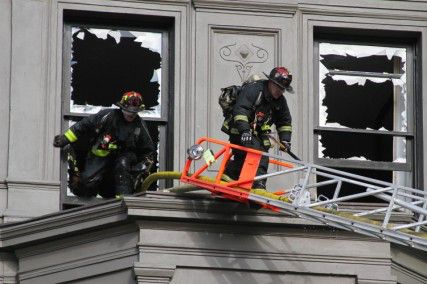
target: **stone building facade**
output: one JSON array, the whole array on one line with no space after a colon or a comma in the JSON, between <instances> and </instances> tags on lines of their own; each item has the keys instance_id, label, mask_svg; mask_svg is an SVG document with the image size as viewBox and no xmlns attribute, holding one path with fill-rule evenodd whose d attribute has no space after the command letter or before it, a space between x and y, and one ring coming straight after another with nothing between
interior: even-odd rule
<instances>
[{"instance_id":1,"label":"stone building facade","mask_svg":"<svg viewBox=\"0 0 427 284\"><path fill-rule=\"evenodd\" d=\"M123 201L101 201L80 208L68 209L84 203L67 193L65 162L60 151L52 147L53 136L63 131L73 122L102 106L109 106L120 92L108 94L109 82L132 85L120 76L126 68L117 70L116 80L95 77L112 66L99 66L85 73L80 67L88 58L77 52L78 44L111 44L115 49L140 43L140 51L121 60L132 67L127 72L145 74L146 94L153 94L148 102L152 107L146 118L158 142L158 170L180 170L186 158L185 150L200 136L227 138L220 130L222 119L217 100L221 87L241 83L252 75L267 72L274 66L286 66L293 72L295 95L286 95L293 118L293 151L304 160L422 189L427 168L424 156L425 143L423 127L427 118L425 110L427 10L427 1L417 0L398 1L238 0L114 0L0 0L0 149L0 222L5 224L0 226L0 283L201 283L249 283L427 283L424 253L289 217L249 211L246 207L200 195L180 196L154 192L144 196L127 198ZM295 179L283 182L271 181L270 186L294 184ZM353 206L373 206L369 200ZM148 61L160 54L161 62ZM93 95L97 89L108 98ZM385 147L377 147L378 139L384 142ZM338 89L349 96L343 99Z\"/></svg>"}]
</instances>

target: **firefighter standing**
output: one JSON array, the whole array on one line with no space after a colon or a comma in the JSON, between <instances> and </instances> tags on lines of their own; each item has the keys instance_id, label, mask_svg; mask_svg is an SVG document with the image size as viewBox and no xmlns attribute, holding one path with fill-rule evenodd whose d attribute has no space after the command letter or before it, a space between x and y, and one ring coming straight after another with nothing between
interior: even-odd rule
<instances>
[{"instance_id":1,"label":"firefighter standing","mask_svg":"<svg viewBox=\"0 0 427 284\"><path fill-rule=\"evenodd\" d=\"M290 84L292 80L292 76L286 68L282 67L277 67L272 69L269 76L264 73L268 78L268 80L261 80L243 85L242 89L233 108L233 118L226 127L228 128L229 139L231 143L267 152L271 146L268 135L271 131L271 125L275 124L281 143L285 146L285 150L290 150L290 146L292 127L292 118L284 95L285 90L293 94L293 90ZM233 150L234 159L229 161L225 170L225 178L238 179L245 159L246 153L238 150ZM268 165L268 157L262 156L257 172L257 176L262 175L267 173ZM253 188L262 189L266 189L266 179L254 181Z\"/></svg>"},{"instance_id":2,"label":"firefighter standing","mask_svg":"<svg viewBox=\"0 0 427 284\"><path fill-rule=\"evenodd\" d=\"M85 155L82 168L77 170L75 156L69 156L69 186L73 194L82 197L90 197L99 194L105 198L110 198L116 195L131 194L134 188L134 176L131 169L150 169L155 151L154 145L148 131L146 124L138 114L144 107L141 94L132 91L124 94L120 102L116 104L121 109L105 109L87 117L75 124L62 135L55 136L53 146L62 148L71 143L71 147L77 145L80 140L87 140Z\"/></svg>"}]
</instances>

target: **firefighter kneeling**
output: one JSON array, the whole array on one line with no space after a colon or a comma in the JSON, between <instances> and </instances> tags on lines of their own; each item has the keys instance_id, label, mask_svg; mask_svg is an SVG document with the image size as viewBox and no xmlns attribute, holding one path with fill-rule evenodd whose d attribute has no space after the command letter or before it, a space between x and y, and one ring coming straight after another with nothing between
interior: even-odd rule
<instances>
[{"instance_id":1,"label":"firefighter kneeling","mask_svg":"<svg viewBox=\"0 0 427 284\"><path fill-rule=\"evenodd\" d=\"M98 194L105 198L111 198L117 195L126 195L134 193L135 172L143 172L148 173L153 163L155 148L145 123L138 114L144 107L141 94L132 91L124 94L120 102L115 104L121 109L104 109L77 122L62 135L55 136L53 146L62 148L70 144L68 157L69 167L69 187L72 193L80 197L92 197Z\"/></svg>"}]
</instances>

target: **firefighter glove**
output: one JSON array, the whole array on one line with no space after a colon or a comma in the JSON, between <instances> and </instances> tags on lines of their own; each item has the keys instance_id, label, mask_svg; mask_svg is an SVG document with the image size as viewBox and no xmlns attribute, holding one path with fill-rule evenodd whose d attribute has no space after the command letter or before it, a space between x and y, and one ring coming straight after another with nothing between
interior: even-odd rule
<instances>
[{"instance_id":1,"label":"firefighter glove","mask_svg":"<svg viewBox=\"0 0 427 284\"><path fill-rule=\"evenodd\" d=\"M291 142L285 141L281 141L281 145L280 150L285 152L289 152L291 149Z\"/></svg>"},{"instance_id":2,"label":"firefighter glove","mask_svg":"<svg viewBox=\"0 0 427 284\"><path fill-rule=\"evenodd\" d=\"M70 143L67 138L63 135L57 135L54 137L53 146L56 147L62 148L64 147Z\"/></svg>"},{"instance_id":3,"label":"firefighter glove","mask_svg":"<svg viewBox=\"0 0 427 284\"><path fill-rule=\"evenodd\" d=\"M132 167L132 171L140 172L144 174L149 174L152 166L154 163L153 159L151 157L147 156L143 159L143 160Z\"/></svg>"},{"instance_id":4,"label":"firefighter glove","mask_svg":"<svg viewBox=\"0 0 427 284\"><path fill-rule=\"evenodd\" d=\"M148 155L150 156L146 156L144 160L144 163L147 169L147 173L149 173L151 171L151 167L152 167L154 163L154 159L153 159L152 155Z\"/></svg>"},{"instance_id":5,"label":"firefighter glove","mask_svg":"<svg viewBox=\"0 0 427 284\"><path fill-rule=\"evenodd\" d=\"M132 167L132 171L139 172L143 172L147 171L147 167L144 162L139 162L141 163L138 163L134 166Z\"/></svg>"},{"instance_id":6,"label":"firefighter glove","mask_svg":"<svg viewBox=\"0 0 427 284\"><path fill-rule=\"evenodd\" d=\"M241 138L241 144L245 146L247 145L251 145L253 142L253 136L251 132L250 131L246 131L242 133Z\"/></svg>"}]
</instances>

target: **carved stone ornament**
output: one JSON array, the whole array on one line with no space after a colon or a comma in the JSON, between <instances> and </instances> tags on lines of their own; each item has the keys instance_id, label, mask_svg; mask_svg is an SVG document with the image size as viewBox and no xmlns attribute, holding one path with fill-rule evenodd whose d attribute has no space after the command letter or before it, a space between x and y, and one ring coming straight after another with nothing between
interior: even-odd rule
<instances>
[{"instance_id":1,"label":"carved stone ornament","mask_svg":"<svg viewBox=\"0 0 427 284\"><path fill-rule=\"evenodd\" d=\"M243 82L251 75L251 71L254 65L266 62L269 57L268 51L264 49L253 44L248 45L246 44L242 44L238 46L236 43L230 45L226 45L220 48L219 51L220 56L223 60L236 63L235 67L240 77L242 82Z\"/></svg>"}]
</instances>

